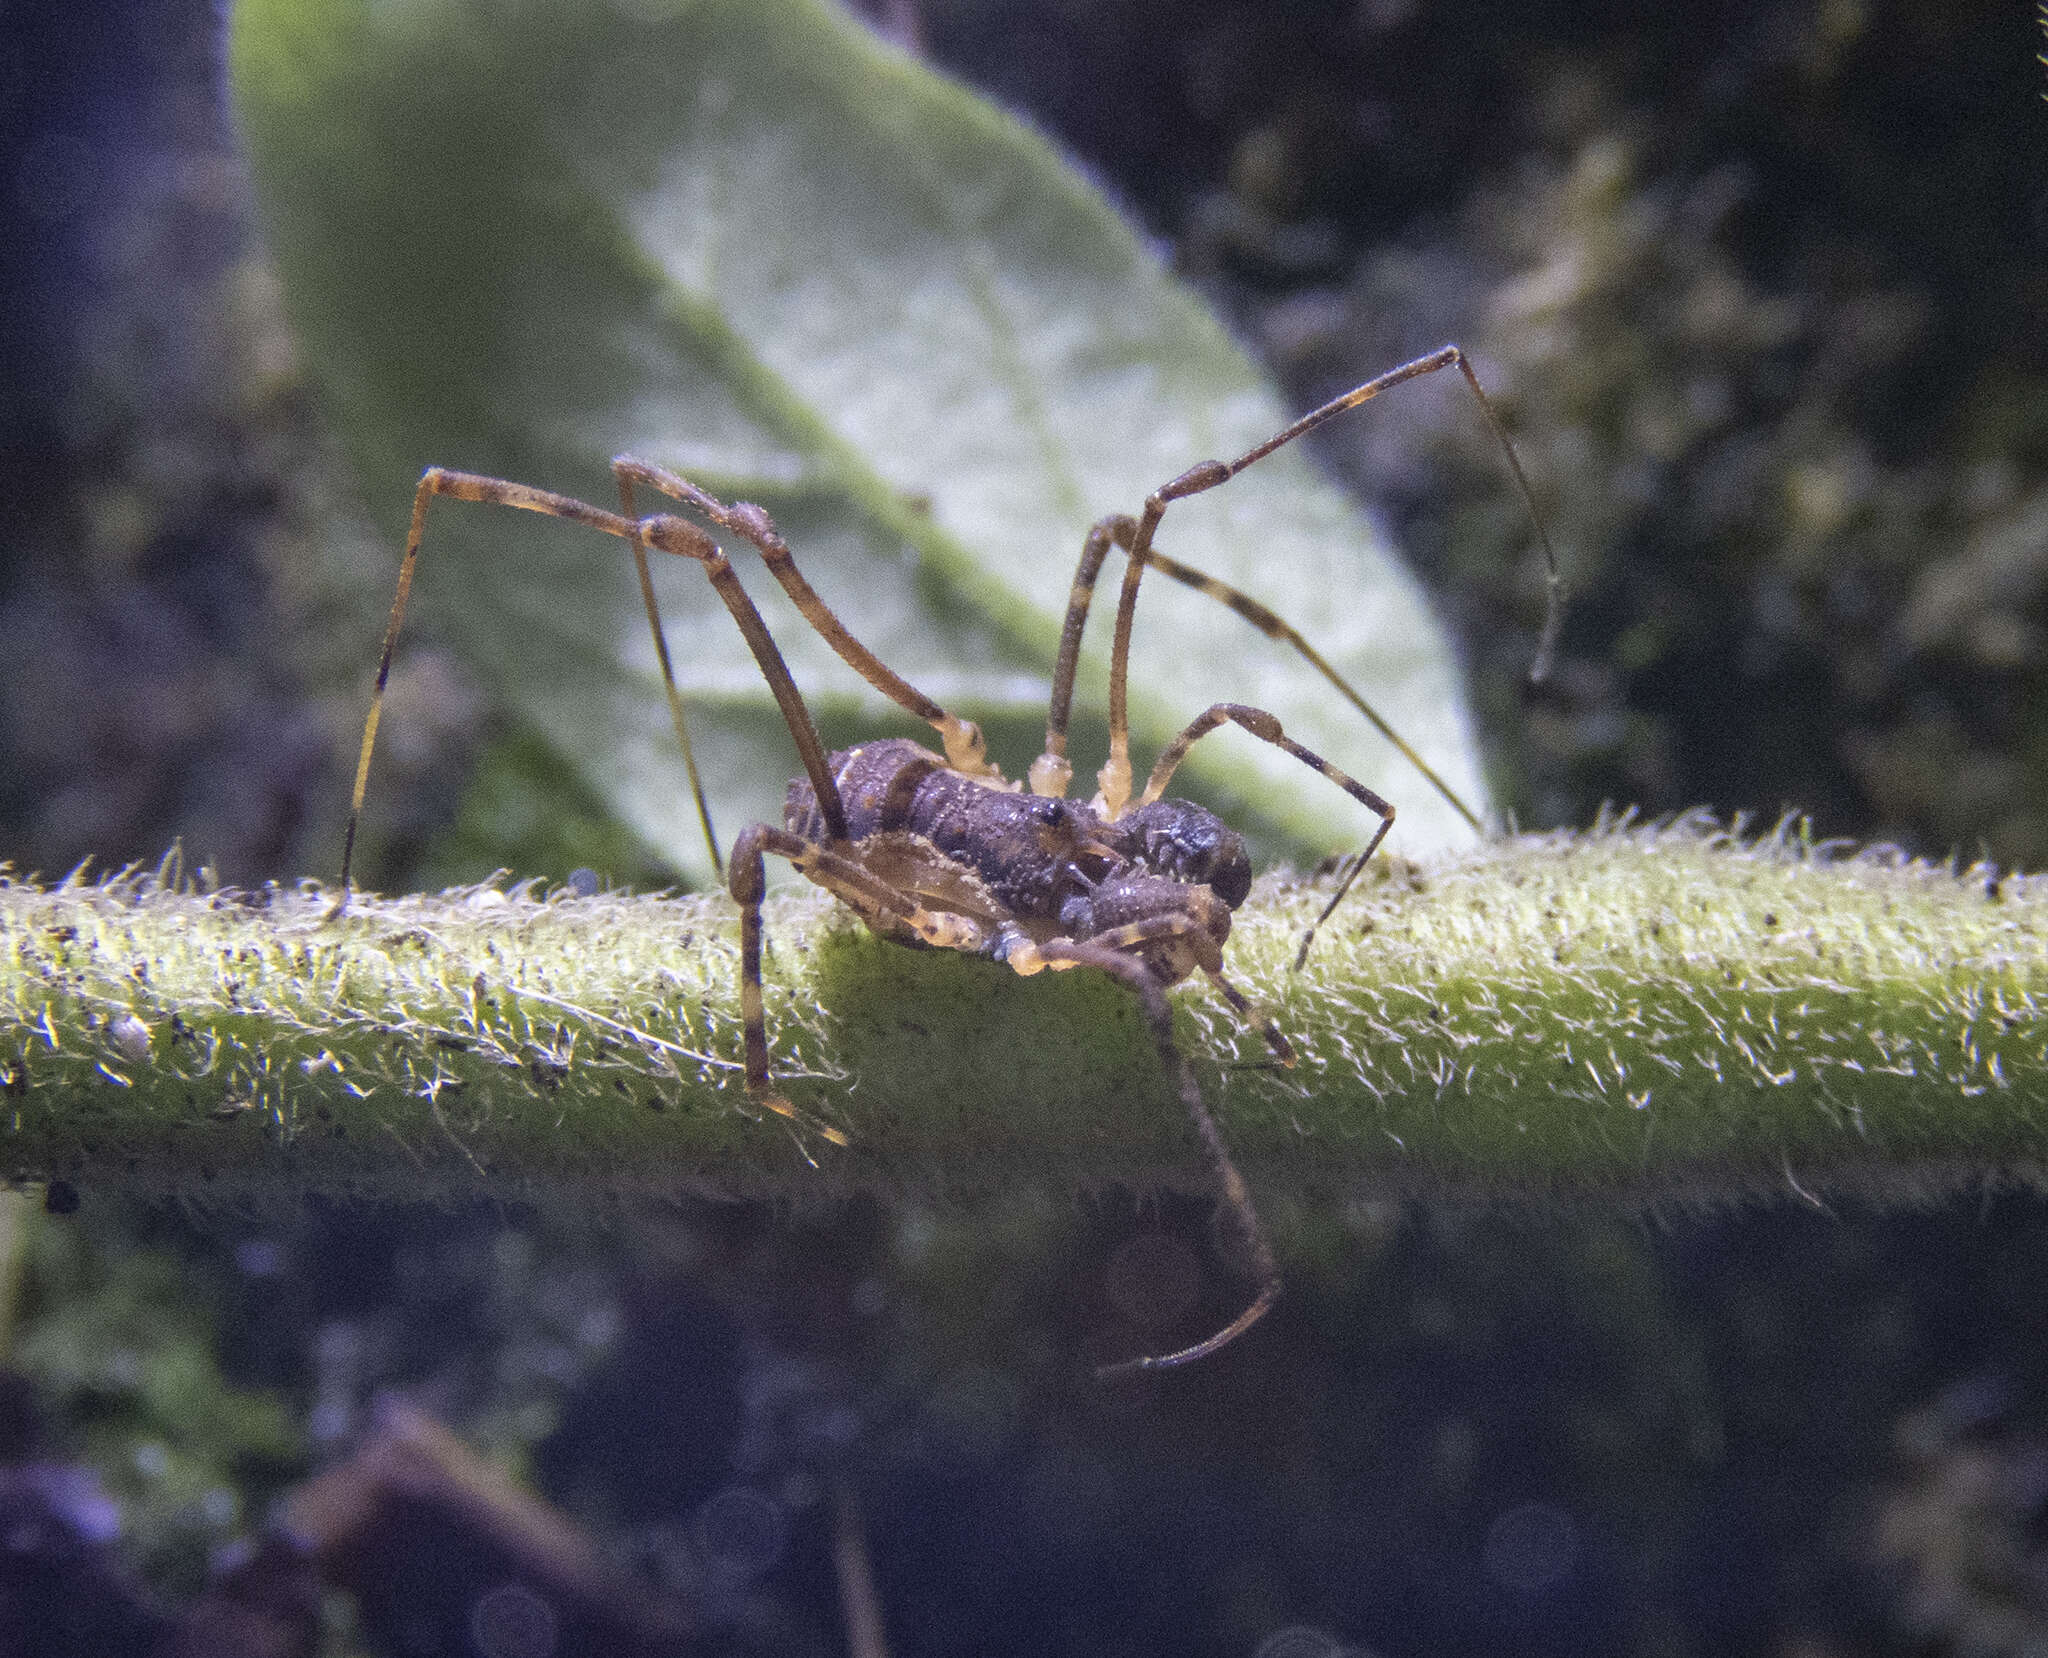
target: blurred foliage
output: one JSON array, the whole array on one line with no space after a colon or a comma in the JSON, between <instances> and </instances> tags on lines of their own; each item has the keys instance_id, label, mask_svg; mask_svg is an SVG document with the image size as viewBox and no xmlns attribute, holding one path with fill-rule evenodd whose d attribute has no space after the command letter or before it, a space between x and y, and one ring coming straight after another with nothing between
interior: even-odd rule
<instances>
[{"instance_id":1,"label":"blurred foliage","mask_svg":"<svg viewBox=\"0 0 2048 1658\"><path fill-rule=\"evenodd\" d=\"M1527 823L1584 822L1602 798L1658 809L1812 810L1822 830L2025 864L2040 856L2043 414L2048 168L2035 33L2023 9L1819 0L1644 12L1635 6L1113 0L1080 9L1025 0L929 0L884 8L935 59L1035 116L1119 193L1306 403L1454 336L1475 349L1510 410L1578 584L1564 666L1548 696L1527 697L1532 571L1495 457L1456 400L1417 386L1332 431L1320 452L1388 516L1462 643L1500 799ZM274 285L250 239L226 130L191 90L207 69L190 47L149 56L151 42L206 38L201 0L101 0L150 24L89 34L9 112L83 167L20 197L50 283L7 313L22 370L0 451L10 471L0 638L12 640L0 813L16 861L57 872L83 855L154 860L173 834L232 879L330 868L367 652L335 607L381 604L391 555L343 506ZM457 806L491 703L450 653L418 651L412 703L394 708L377 790L395 886ZM17 53L63 51L56 23L16 35ZM120 131L129 148L96 160L78 136ZM102 118L113 96L139 111L121 125Z\"/></svg>"},{"instance_id":2,"label":"blurred foliage","mask_svg":"<svg viewBox=\"0 0 2048 1658\"><path fill-rule=\"evenodd\" d=\"M1648 809L1811 810L1822 831L1898 840L1916 851L2037 864L2048 850L2048 335L2048 143L2035 35L2024 9L1955 8L1928 0L1642 7L1281 0L1261 7L1126 0L1081 11L1014 0L953 0L926 9L928 49L1028 105L1110 176L1266 352L1303 404L1450 337L1473 349L1501 395L1571 569L1576 595L1555 685L1533 700L1519 681L1531 648L1513 503L1455 406L1426 391L1328 435L1322 452L1388 514L1461 636L1502 797L1533 822L1584 822L1603 798Z\"/></svg>"},{"instance_id":3,"label":"blurred foliage","mask_svg":"<svg viewBox=\"0 0 2048 1658\"><path fill-rule=\"evenodd\" d=\"M1994 1372L1960 1378L1898 1424L1899 1473L1885 1492L1878 1509L1875 1536L1878 1557L1906 1579L1900 1600L1903 1626L1931 1649L2000 1658L2022 1658L2048 1647L2048 1449L2043 1394L2016 1387L2011 1376Z\"/></svg>"},{"instance_id":4,"label":"blurred foliage","mask_svg":"<svg viewBox=\"0 0 2048 1658\"><path fill-rule=\"evenodd\" d=\"M1023 1191L970 1207L818 1206L794 1215L714 1203L649 1206L624 1231L557 1216L414 1210L204 1220L98 1204L46 1224L61 1259L135 1252L115 1278L224 1308L215 1360L227 1400L282 1399L312 1452L344 1446L378 1388L399 1384L598 1529L612 1552L702 1599L723 1651L830 1652L836 1637L826 1492L843 1475L863 1505L895 1651L1153 1651L1162 1627L1190 1654L1245 1654L1282 1627L1313 1627L1372 1650L1576 1655L2025 1650L2001 1606L2029 1605L2044 1368L2037 1319L2011 1316L2048 1267L2048 1211L2029 1198L1909 1215L1796 1209L1627 1221L1588 1213L1447 1211L1368 1203L1275 1214L1290 1291L1253 1341L1178 1377L1106 1390L1086 1365L1191 1292L1213 1312L1236 1292L1212 1249L1208 1200L1089 1201ZM24 1352L66 1330L86 1372L125 1348L118 1322L31 1292ZM88 1446L104 1479L131 1485L135 1439L106 1432ZM1943 1646L1966 1628L2008 1630L2007 1644ZM218 1400L185 1399L192 1422L227 1419Z\"/></svg>"},{"instance_id":5,"label":"blurred foliage","mask_svg":"<svg viewBox=\"0 0 2048 1658\"><path fill-rule=\"evenodd\" d=\"M317 1444L339 1443L375 1385L406 1382L663 1572L717 1583L736 1624L820 1647L833 1637L814 1469L855 1467L899 1651L959 1650L977 1630L1033 1650L1250 1652L1287 1627L1389 1652L1930 1654L2038 1648L2044 1206L2025 1195L1907 1215L1781 1210L1613 1219L1355 1212L1300 1217L1284 1255L1293 1285L1259 1342L1134 1400L1089 1391L1075 1357L1143 1311L1111 1265L1157 1296L1222 1295L1199 1201L1089 1207L1021 1193L993 1214L675 1210L603 1249L508 1215L131 1216L87 1196L77 1290L197 1342L211 1326L229 1399L289 1398ZM1321 448L1394 523L1464 645L1500 795L1530 822L1585 821L1604 795L1652 808L1812 809L1822 830L2021 862L2043 859L2048 139L2030 10L1882 0L1414 4L1414 0L930 0L909 9L927 53L1009 100L1079 152L1275 364L1301 404L1453 337L1500 389L1580 588L1556 690L1532 701L1516 686L1532 641L1510 503L1456 405L1416 387ZM379 604L390 561L335 486L207 84L211 5L127 3L55 73L18 74L0 114L28 157L4 182L45 277L0 309L0 327L45 330L14 350L0 557L7 855L57 871L86 853L153 860L173 833L241 879L331 866L366 653L307 578L310 545L354 537L356 603ZM488 703L450 657L419 652L378 793L404 858L457 813ZM234 1410L187 1394L194 1420L92 1441L108 1478L136 1485L135 1444L195 1445L239 1468ZM703 1521L728 1489L768 1492L789 1526L771 1562ZM25 55L88 9L14 16L6 48ZM45 1296L29 1318L118 1331L119 1320ZM140 1412L138 1392L67 1394Z\"/></svg>"},{"instance_id":6,"label":"blurred foliage","mask_svg":"<svg viewBox=\"0 0 2048 1658\"><path fill-rule=\"evenodd\" d=\"M219 1286L170 1252L134 1248L128 1235L30 1216L25 1198L10 1195L26 1232L9 1362L38 1386L43 1406L63 1424L72 1449L96 1470L120 1509L125 1536L141 1568L160 1586L188 1597L204 1583L211 1551L260 1522L264 1500L304 1465L305 1447L294 1414L276 1392L230 1384L219 1367Z\"/></svg>"},{"instance_id":7,"label":"blurred foliage","mask_svg":"<svg viewBox=\"0 0 2048 1658\"><path fill-rule=\"evenodd\" d=\"M616 503L609 459L624 452L772 513L810 582L875 655L963 718L1041 727L1073 570L1089 528L1208 458L1246 454L1289 420L1250 362L1106 203L1035 133L875 40L828 0L718 0L634 9L530 4L484 25L451 0L242 0L232 28L231 82L264 222L308 360L377 522L397 548L422 467L443 464ZM518 719L679 872L710 876L630 561L621 545L537 515L443 503L428 517L415 608ZM1290 448L1169 514L1161 547L1222 580L1271 596L1453 786L1476 797L1481 783L1456 673L1419 589L1348 500ZM1303 659L1266 644L1224 605L1158 579L1140 613L1129 711L1142 757L1212 702L1240 698L1271 710L1296 740L1358 768L1409 771ZM748 821L777 822L795 751L739 630L686 559L655 559L668 640L711 805L729 837ZM1241 740L1196 748L1187 769L1265 849L1314 852L1359 832L1359 808L1276 749ZM776 597L766 615L798 686L815 702L869 721L896 712ZM1393 838L1410 854L1471 842L1469 826L1416 778ZM1100 614L1083 647L1082 706L1100 710L1110 628ZM1097 715L1074 735L1083 778L1101 760ZM743 582L759 571L753 550L725 535Z\"/></svg>"},{"instance_id":8,"label":"blurred foliage","mask_svg":"<svg viewBox=\"0 0 2048 1658\"><path fill-rule=\"evenodd\" d=\"M490 864L510 870L592 871L611 884L656 890L673 882L673 871L630 833L544 739L515 720L500 721L501 733L482 748L454 819L436 833L421 850L408 858L402 842L393 850L421 889L431 891L474 880Z\"/></svg>"}]
</instances>

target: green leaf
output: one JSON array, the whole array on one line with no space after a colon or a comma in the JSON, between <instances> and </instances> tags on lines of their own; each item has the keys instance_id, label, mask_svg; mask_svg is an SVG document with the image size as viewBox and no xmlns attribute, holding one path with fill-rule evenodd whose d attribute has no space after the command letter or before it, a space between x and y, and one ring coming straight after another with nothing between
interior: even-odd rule
<instances>
[{"instance_id":1,"label":"green leaf","mask_svg":"<svg viewBox=\"0 0 2048 1658\"><path fill-rule=\"evenodd\" d=\"M891 51L821 0L643 0L604 9L550 0L488 10L445 0L242 0L234 24L233 77L262 207L308 356L396 560L416 475L430 463L504 476L612 505L608 458L627 451L770 510L820 593L879 655L934 697L982 723L1013 776L1038 751L1058 626L1086 527L1202 460L1236 454L1282 427L1287 414L1217 324L1085 181L1019 123ZM524 514L444 500L431 512L412 618L449 641L636 831L695 877L706 874L626 550L605 536ZM1159 547L1257 595L1287 617L1476 805L1482 802L1469 714L1440 628L1361 514L1291 448L1166 515ZM1137 763L1216 699L1268 707L1294 736L1397 801L1396 847L1412 853L1470 838L1448 806L1312 672L1215 602L1154 576L1141 603L1132 678ZM661 571L673 650L721 832L778 815L795 754L735 630L694 569ZM1217 803L1270 854L1361 845L1373 820L1326 781L1240 733L1203 742L1175 787ZM830 741L910 727L831 653L734 549ZM1099 761L1114 562L1089 637L1073 751L1082 793Z\"/></svg>"}]
</instances>

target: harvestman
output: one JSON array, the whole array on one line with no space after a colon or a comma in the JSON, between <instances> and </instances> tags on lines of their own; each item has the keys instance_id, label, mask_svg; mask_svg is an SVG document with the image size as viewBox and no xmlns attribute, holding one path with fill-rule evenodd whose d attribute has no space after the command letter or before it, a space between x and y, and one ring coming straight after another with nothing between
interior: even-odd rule
<instances>
[{"instance_id":1,"label":"harvestman","mask_svg":"<svg viewBox=\"0 0 2048 1658\"><path fill-rule=\"evenodd\" d=\"M415 573L428 507L437 496L508 506L570 521L621 538L631 547L673 721L711 858L741 911L745 1087L755 1105L800 1120L770 1079L761 975L764 856L774 854L848 905L876 932L901 942L984 954L1023 974L1085 965L1121 981L1137 995L1164 1070L1178 1090L1260 1282L1255 1299L1225 1327L1189 1348L1105 1367L1101 1375L1178 1366L1211 1354L1255 1324L1281 1292L1280 1273L1243 1180L1174 1037L1166 990L1200 969L1284 1065L1293 1063L1286 1036L1223 975L1221 949L1252 880L1243 839L1204 809L1163 793L1193 743L1228 723L1304 762L1379 817L1378 827L1300 943L1295 968L1392 826L1394 806L1286 734L1272 714L1239 704L1214 704L1167 745L1135 799L1128 733L1128 659L1138 588L1148 566L1225 604L1264 634L1297 650L1478 829L1473 812L1295 629L1254 598L1155 549L1152 539L1170 503L1211 490L1291 441L1398 384L1455 366L1471 389L1508 464L1547 560L1548 611L1531 679L1543 678L1560 627L1562 578L1519 459L1462 350L1449 344L1328 402L1233 461L1199 464L1150 494L1139 517L1107 516L1089 530L1074 579L1053 677L1045 750L1029 769L1029 793L988 760L979 727L946 711L883 664L853 637L805 580L767 513L751 503L723 503L676 474L625 456L612 461L621 504L617 513L532 486L434 467L421 476L355 775L337 910L346 903L356 834L395 644ZM790 784L782 827L753 824L734 843L729 870L719 855L651 582L648 549L697 561L740 628L796 743L805 774ZM772 636L710 532L674 514L638 515L634 492L642 486L672 499L707 524L751 545L812 627L867 683L937 731L944 754L895 738L828 755ZM1067 734L1082 635L1099 573L1113 546L1126 554L1109 667L1109 755L1093 802L1068 802Z\"/></svg>"}]
</instances>

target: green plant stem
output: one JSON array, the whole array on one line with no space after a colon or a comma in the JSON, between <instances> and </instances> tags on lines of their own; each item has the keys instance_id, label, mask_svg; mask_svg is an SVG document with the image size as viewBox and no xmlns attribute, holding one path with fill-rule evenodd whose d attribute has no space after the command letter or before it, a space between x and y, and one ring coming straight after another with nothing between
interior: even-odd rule
<instances>
[{"instance_id":1,"label":"green plant stem","mask_svg":"<svg viewBox=\"0 0 2048 1658\"><path fill-rule=\"evenodd\" d=\"M524 888L352 903L340 920L319 888L203 895L132 877L98 885L0 884L0 1131L12 1175L180 1192L350 1191L382 1198L702 1189L797 1198L864 1189L970 1192L1020 1180L1199 1184L1202 1164L1129 994L1086 970L1021 979L993 962L884 944L808 890L770 901L769 1023L777 1075L808 1123L752 1111L740 1082L736 916L723 897L535 896ZM1246 904L1226 955L1235 982L1272 1010L1298 1057L1282 1070L1206 984L1175 991L1180 1037L1254 1187L1323 1195L1721 1197L1864 1186L1902 1198L1954 1180L2032 1178L2048 1159L2048 881L1944 869L1687 826L1517 838L1425 866L1383 860L1296 975L1287 966L1318 886L1267 877Z\"/></svg>"}]
</instances>

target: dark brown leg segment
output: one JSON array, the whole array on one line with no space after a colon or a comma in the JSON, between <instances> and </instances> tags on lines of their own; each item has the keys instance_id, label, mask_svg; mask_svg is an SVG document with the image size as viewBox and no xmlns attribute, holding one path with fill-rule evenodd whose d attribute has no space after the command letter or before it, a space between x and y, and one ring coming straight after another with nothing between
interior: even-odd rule
<instances>
[{"instance_id":1,"label":"dark brown leg segment","mask_svg":"<svg viewBox=\"0 0 2048 1658\"><path fill-rule=\"evenodd\" d=\"M769 1109L793 1117L793 1107L770 1087L762 980L762 932L761 905L765 890L764 846L770 831L756 824L742 831L734 845L729 876L729 890L741 914L741 990L746 1088L751 1099Z\"/></svg>"},{"instance_id":2,"label":"dark brown leg segment","mask_svg":"<svg viewBox=\"0 0 2048 1658\"><path fill-rule=\"evenodd\" d=\"M1274 1255L1259 1222L1247 1186L1175 1040L1170 1005L1160 981L1140 959L1094 941L1053 940L1035 949L1041 965L1071 964L1094 967L1123 981L1137 994L1163 1066L1196 1129L1225 1204L1245 1243L1260 1288L1253 1302L1223 1329L1190 1347L1169 1354L1139 1358L1098 1368L1097 1378L1178 1367L1208 1357L1244 1333L1268 1311L1281 1293L1282 1282Z\"/></svg>"},{"instance_id":3,"label":"dark brown leg segment","mask_svg":"<svg viewBox=\"0 0 2048 1658\"><path fill-rule=\"evenodd\" d=\"M843 901L876 930L907 929L932 947L976 951L984 941L985 928L973 919L953 912L929 910L862 865L852 843L818 844L782 829L756 824L744 830L734 845L727 884L741 915L741 993L746 1087L751 1100L758 1106L813 1127L835 1144L849 1144L845 1135L798 1112L770 1083L762 981L762 903L765 892L765 854L784 858L805 877Z\"/></svg>"},{"instance_id":4,"label":"dark brown leg segment","mask_svg":"<svg viewBox=\"0 0 2048 1658\"><path fill-rule=\"evenodd\" d=\"M1067 757L1067 739L1081 642L1097 579L1111 545L1129 547L1136 530L1136 521L1121 515L1100 520L1089 530L1072 585L1054 672L1048 710L1047 747L1028 773L1033 793L1062 799L1071 780L1072 766Z\"/></svg>"},{"instance_id":5,"label":"dark brown leg segment","mask_svg":"<svg viewBox=\"0 0 2048 1658\"><path fill-rule=\"evenodd\" d=\"M787 723L833 839L847 839L844 810L813 721L763 620L721 552L704 531L669 514L637 519L533 486L439 468L428 468L417 489L406 548L381 653L373 696L360 747L344 849L337 914L347 905L355 840L394 650L414 580L428 507L436 496L505 506L577 523L641 546L697 561L738 625ZM650 610L650 620L660 641L658 613Z\"/></svg>"},{"instance_id":6,"label":"dark brown leg segment","mask_svg":"<svg viewBox=\"0 0 2048 1658\"><path fill-rule=\"evenodd\" d=\"M1001 778L986 757L982 735L975 723L957 718L892 671L855 638L801 574L788 547L765 510L746 501L727 505L678 475L629 457L615 457L611 466L623 492L640 482L680 501L715 524L749 541L760 553L768 569L820 636L871 686L938 731L951 768L983 777Z\"/></svg>"},{"instance_id":7,"label":"dark brown leg segment","mask_svg":"<svg viewBox=\"0 0 2048 1658\"><path fill-rule=\"evenodd\" d=\"M1289 754L1336 784L1381 819L1376 833L1339 883L1337 892L1306 931L1293 965L1297 971L1302 967L1319 928L1341 902L1391 828L1395 818L1395 806L1318 755L1285 735L1279 721L1268 712L1242 705L1218 704L1205 711L1163 750L1136 805L1144 806L1160 798L1172 775L1193 743L1228 721Z\"/></svg>"},{"instance_id":8,"label":"dark brown leg segment","mask_svg":"<svg viewBox=\"0 0 2048 1658\"><path fill-rule=\"evenodd\" d=\"M560 518L632 540L636 533L634 520L531 486L434 467L424 472L416 491L407 542L380 655L371 705L361 741L346 831L336 915L346 906L351 880L353 851L394 651L414 579L428 507L436 496L502 505Z\"/></svg>"}]
</instances>

